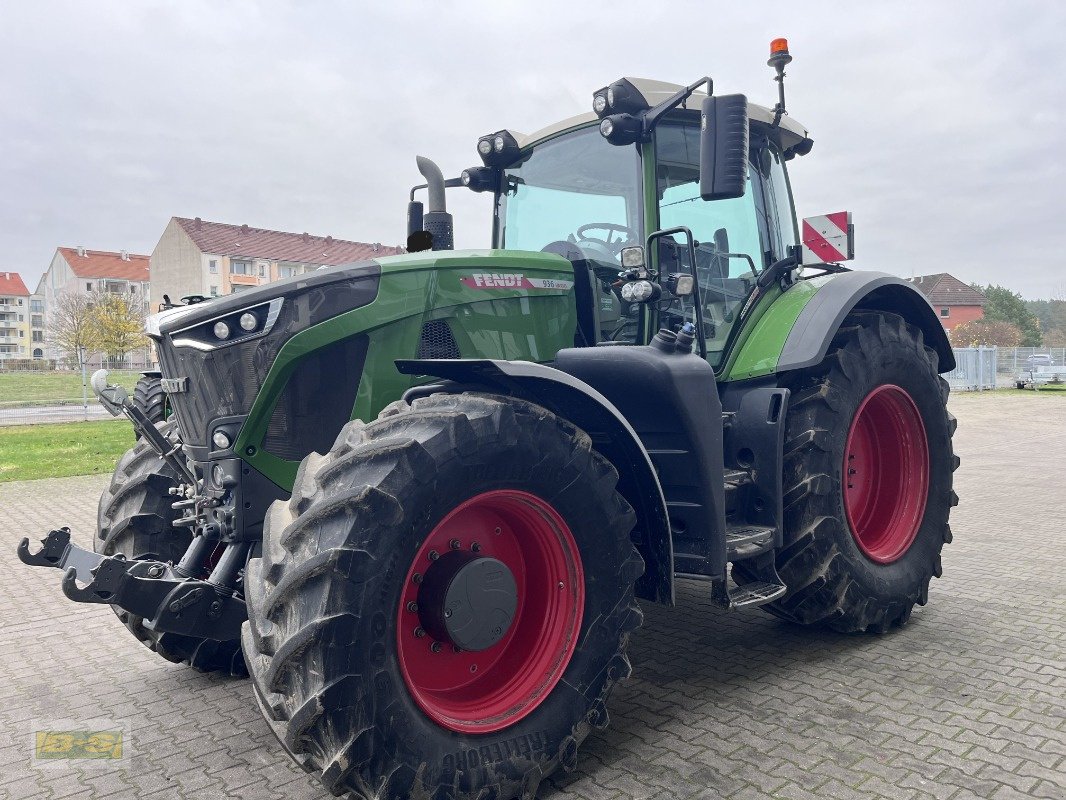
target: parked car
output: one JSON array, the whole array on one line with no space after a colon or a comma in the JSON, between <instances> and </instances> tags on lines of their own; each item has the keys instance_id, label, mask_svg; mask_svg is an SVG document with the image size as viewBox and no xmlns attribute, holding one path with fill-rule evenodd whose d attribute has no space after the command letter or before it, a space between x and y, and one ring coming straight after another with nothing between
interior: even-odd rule
<instances>
[{"instance_id":1,"label":"parked car","mask_svg":"<svg viewBox=\"0 0 1066 800\"><path fill-rule=\"evenodd\" d=\"M1040 366L1052 366L1056 363L1050 354L1032 354L1026 358L1026 368L1030 370Z\"/></svg>"}]
</instances>

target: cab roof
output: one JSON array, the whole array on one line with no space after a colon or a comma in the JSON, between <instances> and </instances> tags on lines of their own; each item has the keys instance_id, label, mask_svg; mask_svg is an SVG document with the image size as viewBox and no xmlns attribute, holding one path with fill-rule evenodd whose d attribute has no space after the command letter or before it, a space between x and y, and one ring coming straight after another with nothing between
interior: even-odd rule
<instances>
[{"instance_id":1,"label":"cab roof","mask_svg":"<svg viewBox=\"0 0 1066 800\"><path fill-rule=\"evenodd\" d=\"M584 113L559 121L528 135L509 130L521 149L567 130L593 122L599 118L593 111ZM657 80L631 77L626 76L625 80L629 81L644 97L652 108L686 87L681 85ZM786 114L780 119L779 130L780 139L777 143L784 149L794 146L809 136L807 129L793 118ZM750 120L768 125L773 123L774 111L761 105L748 102L748 115ZM697 109L707 94L704 90L696 90L682 108Z\"/></svg>"}]
</instances>

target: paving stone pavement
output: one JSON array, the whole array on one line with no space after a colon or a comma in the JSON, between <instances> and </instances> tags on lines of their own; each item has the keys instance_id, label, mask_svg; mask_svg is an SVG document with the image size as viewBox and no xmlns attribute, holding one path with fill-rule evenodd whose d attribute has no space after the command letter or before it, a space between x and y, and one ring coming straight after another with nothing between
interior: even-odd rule
<instances>
[{"instance_id":1,"label":"paving stone pavement","mask_svg":"<svg viewBox=\"0 0 1066 800\"><path fill-rule=\"evenodd\" d=\"M960 420L956 446L964 461L956 482L961 502L952 520L956 541L945 550L943 575L905 629L885 635L851 637L793 627L759 612L724 614L710 607L706 584L682 583L675 609L645 606L646 622L630 647L635 675L615 692L610 703L611 727L585 742L576 771L542 788L542 797L590 800L617 798L866 798L962 800L969 798L1066 798L1066 402L1057 398L973 396L953 397L952 408ZM13 554L18 538L69 523L82 543L89 543L103 479L96 476L0 485L0 798L205 798L279 798L324 800L329 796L283 754L257 711L248 682L209 677L163 661L136 642L103 606L75 605L61 595L58 572L23 567ZM129 721L133 751L120 766L34 767L30 762L33 721L94 718Z\"/></svg>"}]
</instances>

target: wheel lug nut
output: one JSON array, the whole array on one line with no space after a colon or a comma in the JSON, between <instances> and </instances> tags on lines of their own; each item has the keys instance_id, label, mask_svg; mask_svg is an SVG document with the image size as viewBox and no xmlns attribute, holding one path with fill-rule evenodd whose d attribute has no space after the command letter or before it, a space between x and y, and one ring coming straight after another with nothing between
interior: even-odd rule
<instances>
[{"instance_id":1,"label":"wheel lug nut","mask_svg":"<svg viewBox=\"0 0 1066 800\"><path fill-rule=\"evenodd\" d=\"M428 556L430 561L436 561L439 557L439 553L435 550L431 550Z\"/></svg>"},{"instance_id":2,"label":"wheel lug nut","mask_svg":"<svg viewBox=\"0 0 1066 800\"><path fill-rule=\"evenodd\" d=\"M444 612L444 617L447 618L451 618L451 617L453 613L451 609L446 609Z\"/></svg>"},{"instance_id":3,"label":"wheel lug nut","mask_svg":"<svg viewBox=\"0 0 1066 800\"><path fill-rule=\"evenodd\" d=\"M441 651L442 647L440 642L435 641L431 644L430 648L432 652L437 653Z\"/></svg>"},{"instance_id":4,"label":"wheel lug nut","mask_svg":"<svg viewBox=\"0 0 1066 800\"><path fill-rule=\"evenodd\" d=\"M414 630L414 634L416 638L421 638L425 637L426 633L424 629L419 626Z\"/></svg>"},{"instance_id":5,"label":"wheel lug nut","mask_svg":"<svg viewBox=\"0 0 1066 800\"><path fill-rule=\"evenodd\" d=\"M423 576L419 573L415 573L413 577L413 581L415 584L419 584L423 581Z\"/></svg>"},{"instance_id":6,"label":"wheel lug nut","mask_svg":"<svg viewBox=\"0 0 1066 800\"><path fill-rule=\"evenodd\" d=\"M453 645L452 648L453 652L458 654L462 652L462 649L457 645Z\"/></svg>"},{"instance_id":7,"label":"wheel lug nut","mask_svg":"<svg viewBox=\"0 0 1066 800\"><path fill-rule=\"evenodd\" d=\"M458 550L461 546L460 540L456 539L452 539L449 543L450 548L454 550Z\"/></svg>"},{"instance_id":8,"label":"wheel lug nut","mask_svg":"<svg viewBox=\"0 0 1066 800\"><path fill-rule=\"evenodd\" d=\"M501 534L502 530L501 527L497 526L494 530L494 533L497 535Z\"/></svg>"},{"instance_id":9,"label":"wheel lug nut","mask_svg":"<svg viewBox=\"0 0 1066 800\"><path fill-rule=\"evenodd\" d=\"M406 610L409 612L414 613L418 611L418 604L414 601L409 601L406 606Z\"/></svg>"},{"instance_id":10,"label":"wheel lug nut","mask_svg":"<svg viewBox=\"0 0 1066 800\"><path fill-rule=\"evenodd\" d=\"M481 545L477 542L473 542L471 546L471 550L476 553L481 551Z\"/></svg>"}]
</instances>

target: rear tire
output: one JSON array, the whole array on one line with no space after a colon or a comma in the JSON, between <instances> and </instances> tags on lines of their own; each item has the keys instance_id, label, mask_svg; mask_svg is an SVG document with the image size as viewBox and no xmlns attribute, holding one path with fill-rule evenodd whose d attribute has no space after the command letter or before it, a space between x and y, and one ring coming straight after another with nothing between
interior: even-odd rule
<instances>
[{"instance_id":1,"label":"rear tire","mask_svg":"<svg viewBox=\"0 0 1066 800\"><path fill-rule=\"evenodd\" d=\"M185 553L192 539L189 529L172 527L179 514L170 507L174 500L167 491L178 484L178 475L142 440L119 460L110 484L99 500L97 535L94 539L94 551L106 555L124 554L130 560L153 560L177 563ZM188 664L197 670L243 676L247 674L241 653L239 640L224 642L150 630L144 626L144 619L115 606L111 607L129 631L144 645L169 661ZM157 426L166 435L173 429L173 422Z\"/></svg>"},{"instance_id":2,"label":"rear tire","mask_svg":"<svg viewBox=\"0 0 1066 800\"><path fill-rule=\"evenodd\" d=\"M951 449L956 420L947 410L948 385L938 374L936 352L924 344L921 332L895 314L854 311L845 319L821 365L797 374L790 383L792 394L787 418L784 475L784 545L777 555L777 571L789 588L788 595L764 608L776 616L805 625L821 624L843 632L883 632L908 620L915 604L926 604L930 579L942 575L941 549L951 538L948 516L958 499L952 489L952 474L960 462ZM745 578L742 562L734 570Z\"/></svg>"},{"instance_id":3,"label":"rear tire","mask_svg":"<svg viewBox=\"0 0 1066 800\"><path fill-rule=\"evenodd\" d=\"M510 398L442 394L388 407L374 423L349 422L328 455L310 454L302 464L289 502L274 502L265 520L262 558L250 560L247 580L249 617L243 639L260 706L288 753L333 793L382 800L423 797L439 800L533 798L540 782L559 767L574 768L578 748L592 728L607 725L605 703L615 682L628 676L627 642L641 619L632 591L644 565L628 537L636 516L616 489L617 472L593 450L588 436L542 408ZM422 629L421 614L432 612L433 571L466 551L489 553L494 543L535 540L539 521L554 520L542 528L545 553L563 554L560 573L541 572L536 549L522 550L526 570L513 620L493 645L471 652L437 640L438 632ZM473 668L455 670L455 686L430 686L438 674L421 662L439 663L442 675L468 656ZM524 634L557 617L564 623L545 627L558 648L542 647ZM546 669L522 690L522 664L539 664L547 651ZM557 581L556 575L585 576L582 582ZM522 614L526 608L547 608L547 614ZM502 549L496 552L502 563L514 568ZM527 521L515 509L533 509ZM580 621L565 622L576 607Z\"/></svg>"}]
</instances>

